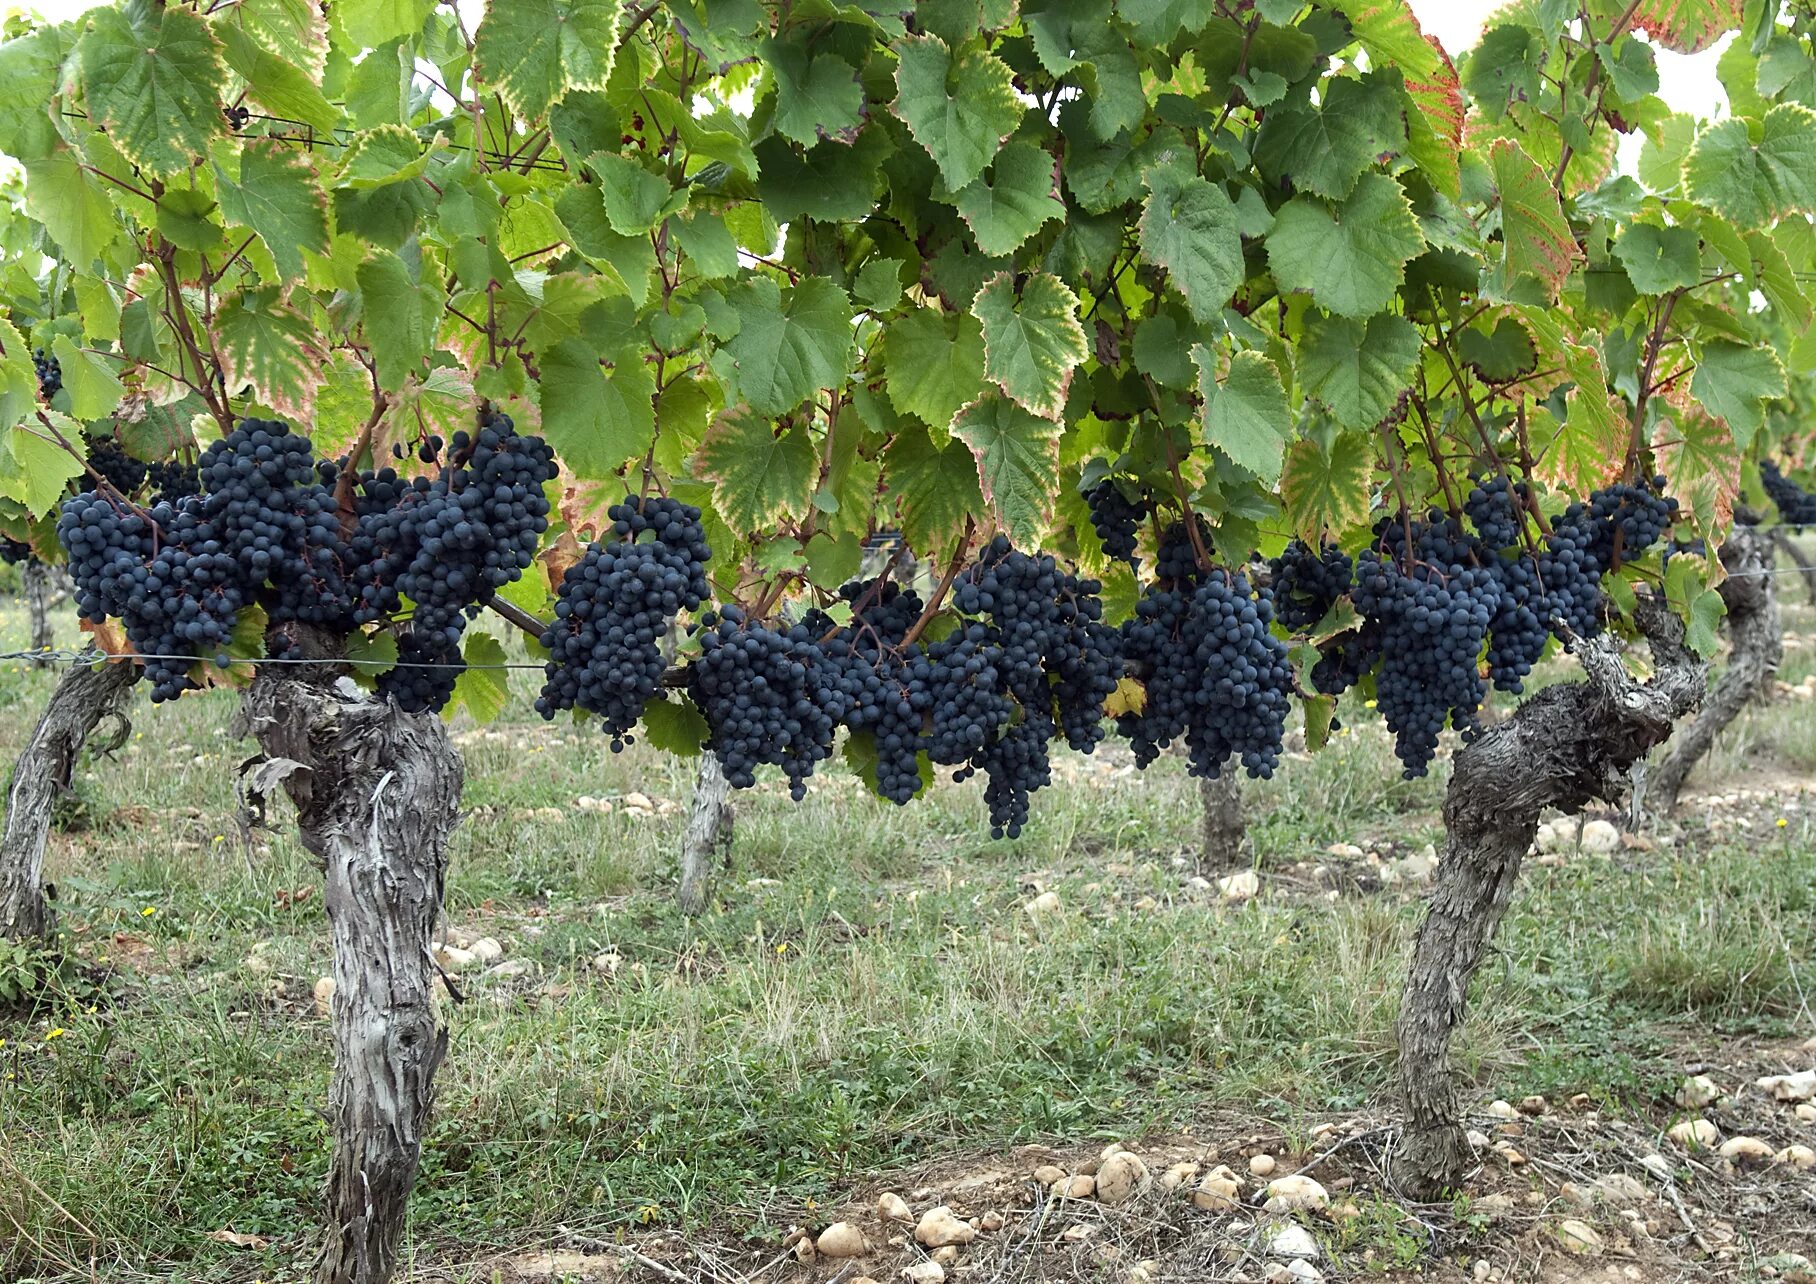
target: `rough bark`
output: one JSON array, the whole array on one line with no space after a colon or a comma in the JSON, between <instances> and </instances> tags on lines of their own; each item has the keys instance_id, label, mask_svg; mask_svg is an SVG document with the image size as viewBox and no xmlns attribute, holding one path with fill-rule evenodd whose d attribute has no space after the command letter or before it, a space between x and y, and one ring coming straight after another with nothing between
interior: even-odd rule
<instances>
[{"instance_id":1,"label":"rough bark","mask_svg":"<svg viewBox=\"0 0 1816 1284\"><path fill-rule=\"evenodd\" d=\"M716 755L709 749L701 753L688 821L684 832L678 902L683 913L692 916L703 913L709 900L714 869L723 860L728 866L734 819L729 800L730 787Z\"/></svg>"},{"instance_id":2,"label":"rough bark","mask_svg":"<svg viewBox=\"0 0 1816 1284\"><path fill-rule=\"evenodd\" d=\"M49 568L35 559L25 562L20 569L27 603L29 627L29 649L42 652L52 646L52 633L49 621L49 606L52 590L52 576ZM41 660L33 662L41 667L50 662Z\"/></svg>"},{"instance_id":3,"label":"rough bark","mask_svg":"<svg viewBox=\"0 0 1816 1284\"><path fill-rule=\"evenodd\" d=\"M1199 791L1204 813L1200 866L1207 872L1227 874L1248 864L1241 779L1232 763L1217 777L1199 779Z\"/></svg>"},{"instance_id":4,"label":"rough bark","mask_svg":"<svg viewBox=\"0 0 1816 1284\"><path fill-rule=\"evenodd\" d=\"M60 680L15 765L7 790L4 829L0 831L0 937L22 939L47 936L53 922L43 883L43 864L55 798L70 785L73 768L87 741L104 718L118 719L122 730L111 742L114 748L125 739L125 714L137 670L132 664L73 665Z\"/></svg>"},{"instance_id":5,"label":"rough bark","mask_svg":"<svg viewBox=\"0 0 1816 1284\"><path fill-rule=\"evenodd\" d=\"M248 793L256 801L280 785L296 807L300 838L323 863L335 982L331 1009L335 1062L330 1098L334 1140L326 1194L327 1230L315 1274L318 1284L386 1284L392 1277L433 1098L433 1079L447 1049L447 1030L436 1020L431 993L440 976L430 948L442 904L449 838L457 822L464 767L438 715L409 714L343 680L313 671L261 669L243 700L243 721L265 755L247 766Z\"/></svg>"},{"instance_id":6,"label":"rough bark","mask_svg":"<svg viewBox=\"0 0 1816 1284\"><path fill-rule=\"evenodd\" d=\"M1801 576L1810 604L1816 604L1816 561L1811 560L1816 555L1808 554L1782 529L1776 529L1771 532L1774 549L1782 553L1788 559L1787 566Z\"/></svg>"},{"instance_id":7,"label":"rough bark","mask_svg":"<svg viewBox=\"0 0 1816 1284\"><path fill-rule=\"evenodd\" d=\"M1670 753L1646 771L1645 807L1653 817L1671 814L1688 775L1747 704L1763 692L1776 673L1783 655L1783 638L1775 587L1773 543L1763 531L1737 525L1719 553L1729 576L1718 589L1727 609L1727 625L1731 645L1728 663L1695 719L1672 739Z\"/></svg>"},{"instance_id":8,"label":"rough bark","mask_svg":"<svg viewBox=\"0 0 1816 1284\"><path fill-rule=\"evenodd\" d=\"M1448 1061L1450 1039L1463 1018L1469 982L1507 905L1542 812L1553 806L1572 813L1593 799L1619 800L1631 766L1670 734L1674 721L1695 707L1705 691L1705 666L1682 645L1682 624L1650 599L1640 604L1640 624L1651 646L1656 675L1644 684L1634 680L1607 635L1579 643L1576 649L1587 680L1548 688L1535 695L1509 720L1486 731L1456 755L1443 809L1447 836L1427 912L1417 936L1397 1025L1400 1081L1406 1120L1392 1167L1396 1180L1414 1197L1434 1198L1459 1184L1471 1161Z\"/></svg>"}]
</instances>

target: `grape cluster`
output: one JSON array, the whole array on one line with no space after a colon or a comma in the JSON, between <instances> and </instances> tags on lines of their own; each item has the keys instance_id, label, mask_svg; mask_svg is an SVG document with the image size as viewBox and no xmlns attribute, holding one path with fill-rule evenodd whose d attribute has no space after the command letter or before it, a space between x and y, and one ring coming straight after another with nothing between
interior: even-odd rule
<instances>
[{"instance_id":1,"label":"grape cluster","mask_svg":"<svg viewBox=\"0 0 1816 1284\"><path fill-rule=\"evenodd\" d=\"M1334 544L1325 544L1321 550L1314 550L1303 541L1294 539L1279 556L1268 562L1273 608L1281 624L1290 631L1299 632L1317 625L1350 589L1354 560Z\"/></svg>"},{"instance_id":2,"label":"grape cluster","mask_svg":"<svg viewBox=\"0 0 1816 1284\"><path fill-rule=\"evenodd\" d=\"M664 663L660 643L679 612L699 607L710 594L705 572L711 557L698 509L667 498L631 499L610 508L614 538L594 545L566 572L559 587L555 623L542 635L541 644L550 652L545 683L535 708L551 720L559 710L578 708L598 715L615 751L622 749L648 701L660 691Z\"/></svg>"},{"instance_id":3,"label":"grape cluster","mask_svg":"<svg viewBox=\"0 0 1816 1284\"><path fill-rule=\"evenodd\" d=\"M831 753L838 723L828 710L826 665L812 632L805 624L782 631L748 620L739 608L727 605L721 612L707 614L697 632L701 653L687 666L688 690L711 730L707 745L718 757L730 785L745 789L755 784L755 768L763 763L780 767L791 783L791 796L797 801L805 797L807 776Z\"/></svg>"},{"instance_id":4,"label":"grape cluster","mask_svg":"<svg viewBox=\"0 0 1816 1284\"><path fill-rule=\"evenodd\" d=\"M1175 739L1185 739L1191 775L1214 779L1233 758L1254 777L1270 777L1278 762L1293 682L1286 646L1271 634L1272 607L1253 591L1245 576L1213 570L1195 582L1162 580L1149 587L1121 631L1123 658L1133 674L1143 680L1146 699L1140 711L1122 714L1117 729L1130 740L1138 765L1145 766Z\"/></svg>"},{"instance_id":5,"label":"grape cluster","mask_svg":"<svg viewBox=\"0 0 1816 1284\"><path fill-rule=\"evenodd\" d=\"M193 462L174 459L168 461L152 462L147 468L150 492L154 501L175 504L199 494L201 489L199 466Z\"/></svg>"},{"instance_id":6,"label":"grape cluster","mask_svg":"<svg viewBox=\"0 0 1816 1284\"><path fill-rule=\"evenodd\" d=\"M17 565L31 561L34 557L30 545L5 536L0 536L0 564Z\"/></svg>"},{"instance_id":7,"label":"grape cluster","mask_svg":"<svg viewBox=\"0 0 1816 1284\"><path fill-rule=\"evenodd\" d=\"M1499 589L1489 572L1454 563L1441 567L1422 561L1404 567L1394 555L1370 548L1358 563L1353 599L1358 610L1380 629L1381 667L1375 683L1378 707L1395 740L1395 750L1409 779L1426 773L1446 722L1467 733L1477 728L1477 715L1488 688L1477 666L1499 601Z\"/></svg>"},{"instance_id":8,"label":"grape cluster","mask_svg":"<svg viewBox=\"0 0 1816 1284\"><path fill-rule=\"evenodd\" d=\"M87 458L87 470L78 483L78 490L85 493L95 490L103 481L121 496L132 496L146 480L147 466L128 455L112 437L94 442L90 447Z\"/></svg>"},{"instance_id":9,"label":"grape cluster","mask_svg":"<svg viewBox=\"0 0 1816 1284\"><path fill-rule=\"evenodd\" d=\"M373 622L399 611L406 596L414 604L410 627L425 649L447 651L458 645L469 615L490 601L529 566L547 522L549 505L542 488L558 474L550 448L538 437L517 435L510 417L494 413L483 419L475 434L456 433L451 441L450 462L434 477L402 478L391 468L361 476L356 504L356 526L351 542L353 584L358 585L357 623Z\"/></svg>"},{"instance_id":10,"label":"grape cluster","mask_svg":"<svg viewBox=\"0 0 1816 1284\"><path fill-rule=\"evenodd\" d=\"M1769 459L1762 459L1759 466L1762 486L1777 509L1781 520L1785 525L1801 529L1816 524L1816 495L1805 490L1785 474L1775 462Z\"/></svg>"},{"instance_id":11,"label":"grape cluster","mask_svg":"<svg viewBox=\"0 0 1816 1284\"><path fill-rule=\"evenodd\" d=\"M315 460L310 441L281 421L243 420L205 451L197 465L155 464L151 479L160 496L148 510L134 507L121 496L143 484L146 469L68 499L57 522L85 620L121 619L133 649L142 656L154 700L171 699L191 687L196 661L228 664L231 639L241 611L256 603L266 611L272 655L294 651L298 625L346 633L396 607L405 593L418 601L418 611L400 641L402 667L381 677L380 689L411 710L445 705L461 666L459 642L466 616L522 571L547 520L541 485L555 474L550 453L540 439L516 437L506 417L488 419L470 440L460 433L462 459L436 479L359 476L353 515L341 514L332 488L343 465ZM464 530L448 516L457 511L471 524ZM443 538L432 548L424 536L430 530ZM450 595L456 586L469 595L458 603Z\"/></svg>"},{"instance_id":12,"label":"grape cluster","mask_svg":"<svg viewBox=\"0 0 1816 1284\"><path fill-rule=\"evenodd\" d=\"M1137 535L1140 523L1152 510L1148 502L1129 499L1122 486L1113 478L1107 477L1083 493L1092 525L1099 538L1106 558L1134 563L1136 559Z\"/></svg>"},{"instance_id":13,"label":"grape cluster","mask_svg":"<svg viewBox=\"0 0 1816 1284\"><path fill-rule=\"evenodd\" d=\"M923 783L920 767L924 722L931 700L929 664L924 650L906 645L907 637L924 611L919 595L886 581L846 584L840 594L853 611L850 623L838 627L827 614L814 609L805 616L802 624L821 641L828 712L856 736L866 738L875 757L875 787L880 797L903 805L917 795Z\"/></svg>"},{"instance_id":14,"label":"grape cluster","mask_svg":"<svg viewBox=\"0 0 1816 1284\"><path fill-rule=\"evenodd\" d=\"M41 347L33 351L32 357L41 395L47 403L62 389L61 369L59 360L54 356L47 355Z\"/></svg>"}]
</instances>

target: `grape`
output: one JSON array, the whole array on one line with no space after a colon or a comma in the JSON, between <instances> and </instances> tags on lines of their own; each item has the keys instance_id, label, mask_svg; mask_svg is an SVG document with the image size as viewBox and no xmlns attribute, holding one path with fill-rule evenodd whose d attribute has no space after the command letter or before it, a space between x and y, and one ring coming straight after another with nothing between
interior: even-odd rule
<instances>
[{"instance_id":1,"label":"grape","mask_svg":"<svg viewBox=\"0 0 1816 1284\"><path fill-rule=\"evenodd\" d=\"M16 565L34 560L30 545L0 535L0 563Z\"/></svg>"},{"instance_id":2,"label":"grape","mask_svg":"<svg viewBox=\"0 0 1816 1284\"><path fill-rule=\"evenodd\" d=\"M1181 522L1174 522L1163 531L1158 546L1155 565L1156 578L1161 582L1188 584L1196 583L1202 575L1196 552L1186 526ZM1201 542L1208 547L1210 542L1209 528L1201 517L1193 513L1192 520L1196 523Z\"/></svg>"},{"instance_id":3,"label":"grape","mask_svg":"<svg viewBox=\"0 0 1816 1284\"><path fill-rule=\"evenodd\" d=\"M728 782L735 788L748 788L755 784L755 768L762 763L780 767L789 778L792 796L797 802L805 796L805 782L816 764L831 754L837 723L827 712L826 688L833 684L811 629L800 624L784 633L747 619L739 608L728 606L716 615L709 613L698 632L701 652L687 667L688 690L710 726L708 746L718 756Z\"/></svg>"},{"instance_id":4,"label":"grape","mask_svg":"<svg viewBox=\"0 0 1816 1284\"><path fill-rule=\"evenodd\" d=\"M1137 533L1140 523L1152 510L1148 502L1130 500L1114 478L1106 478L1084 493L1092 525L1098 536L1106 557L1134 564L1136 559Z\"/></svg>"},{"instance_id":5,"label":"grape","mask_svg":"<svg viewBox=\"0 0 1816 1284\"><path fill-rule=\"evenodd\" d=\"M87 460L88 471L78 481L78 492L89 492L95 490L99 484L96 473L121 496L129 496L135 493L146 479L147 469L144 464L128 455L113 438L104 438L90 445Z\"/></svg>"},{"instance_id":6,"label":"grape","mask_svg":"<svg viewBox=\"0 0 1816 1284\"><path fill-rule=\"evenodd\" d=\"M875 755L875 782L878 795L900 806L915 797L923 783L919 764L931 674L924 649L904 647L905 637L923 612L919 596L892 583L847 583L840 594L854 609L850 624L836 627L823 612L809 611L802 624L817 638L827 666L825 672L828 713L852 732L869 738Z\"/></svg>"},{"instance_id":7,"label":"grape","mask_svg":"<svg viewBox=\"0 0 1816 1284\"><path fill-rule=\"evenodd\" d=\"M1319 551L1315 551L1302 541L1295 539L1268 565L1274 609L1282 625L1291 632L1301 632L1318 624L1350 589L1354 560L1335 545L1327 544Z\"/></svg>"},{"instance_id":8,"label":"grape","mask_svg":"<svg viewBox=\"0 0 1816 1284\"><path fill-rule=\"evenodd\" d=\"M42 347L33 351L32 357L41 395L46 402L50 401L62 387L60 362L55 356L47 356Z\"/></svg>"},{"instance_id":9,"label":"grape","mask_svg":"<svg viewBox=\"0 0 1816 1284\"><path fill-rule=\"evenodd\" d=\"M423 643L411 629L399 636L397 666L380 674L376 682L377 691L392 700L406 712L417 713L441 710L452 697L458 678L467 666L458 644L451 646Z\"/></svg>"},{"instance_id":10,"label":"grape","mask_svg":"<svg viewBox=\"0 0 1816 1284\"><path fill-rule=\"evenodd\" d=\"M1232 758L1254 777L1269 777L1278 763L1293 680L1286 647L1270 633L1271 605L1254 594L1246 578L1216 569L1195 584L1162 581L1150 586L1122 631L1123 654L1131 671L1145 683L1143 709L1120 716L1117 729L1130 740L1138 766L1147 766L1172 740L1185 739L1191 775L1216 778Z\"/></svg>"},{"instance_id":11,"label":"grape","mask_svg":"<svg viewBox=\"0 0 1816 1284\"><path fill-rule=\"evenodd\" d=\"M175 504L200 493L199 466L195 463L175 459L150 463L147 469L153 501Z\"/></svg>"},{"instance_id":12,"label":"grape","mask_svg":"<svg viewBox=\"0 0 1816 1284\"><path fill-rule=\"evenodd\" d=\"M664 497L639 501L632 498L610 508L614 539L591 545L582 559L567 570L559 587L555 623L542 635L542 644L551 654L536 709L547 719L562 709L578 708L598 715L615 751L622 749L649 699L658 694L665 665L659 643L680 611L699 607L710 594L705 572L711 556L697 508Z\"/></svg>"},{"instance_id":13,"label":"grape","mask_svg":"<svg viewBox=\"0 0 1816 1284\"><path fill-rule=\"evenodd\" d=\"M1816 524L1816 495L1806 491L1794 481L1785 475L1773 459L1761 459L1759 466L1762 486L1779 512L1780 519L1785 525L1801 529Z\"/></svg>"}]
</instances>

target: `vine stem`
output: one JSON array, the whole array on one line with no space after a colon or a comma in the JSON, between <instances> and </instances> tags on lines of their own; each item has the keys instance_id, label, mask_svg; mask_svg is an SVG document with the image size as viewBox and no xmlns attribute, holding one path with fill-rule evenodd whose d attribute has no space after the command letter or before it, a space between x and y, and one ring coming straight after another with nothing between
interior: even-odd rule
<instances>
[{"instance_id":1,"label":"vine stem","mask_svg":"<svg viewBox=\"0 0 1816 1284\"><path fill-rule=\"evenodd\" d=\"M957 542L953 554L943 575L920 615L904 636L898 647L905 651L916 642L938 611L946 594L959 573L975 530L975 518L967 517L965 530Z\"/></svg>"},{"instance_id":2,"label":"vine stem","mask_svg":"<svg viewBox=\"0 0 1816 1284\"><path fill-rule=\"evenodd\" d=\"M353 493L354 479L360 458L371 450L373 438L376 428L391 404L390 396L378 388L374 374L374 396L372 409L347 457L347 464L337 479L334 495L344 528L348 528L354 519Z\"/></svg>"}]
</instances>

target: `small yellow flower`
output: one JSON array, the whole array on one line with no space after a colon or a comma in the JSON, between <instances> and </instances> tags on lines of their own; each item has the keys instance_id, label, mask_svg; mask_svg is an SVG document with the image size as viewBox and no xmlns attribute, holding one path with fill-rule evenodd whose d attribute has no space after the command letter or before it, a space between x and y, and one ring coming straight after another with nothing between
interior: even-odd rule
<instances>
[{"instance_id":1,"label":"small yellow flower","mask_svg":"<svg viewBox=\"0 0 1816 1284\"><path fill-rule=\"evenodd\" d=\"M140 912L142 917L149 918L155 916L158 912L155 906L146 906Z\"/></svg>"},{"instance_id":2,"label":"small yellow flower","mask_svg":"<svg viewBox=\"0 0 1816 1284\"><path fill-rule=\"evenodd\" d=\"M778 956L786 953L788 946L786 942L782 942L775 946L775 951Z\"/></svg>"},{"instance_id":3,"label":"small yellow flower","mask_svg":"<svg viewBox=\"0 0 1816 1284\"><path fill-rule=\"evenodd\" d=\"M65 1036L67 1032L63 1027L55 1027L48 1032L45 1038L45 1042L48 1043Z\"/></svg>"},{"instance_id":4,"label":"small yellow flower","mask_svg":"<svg viewBox=\"0 0 1816 1284\"><path fill-rule=\"evenodd\" d=\"M1777 827L1784 828L1788 826L1788 820L1784 817L1779 817L1776 822Z\"/></svg>"}]
</instances>

